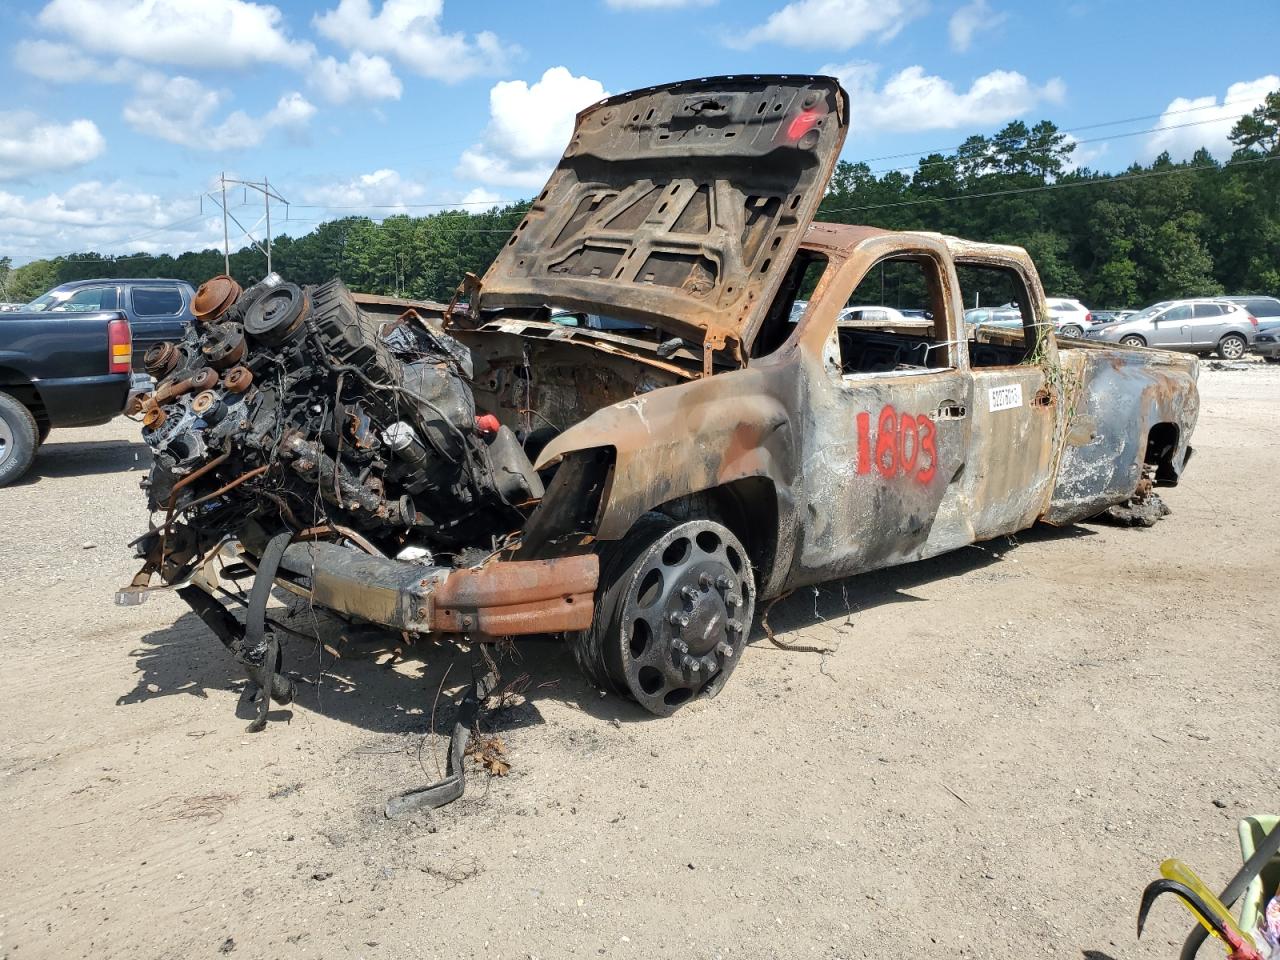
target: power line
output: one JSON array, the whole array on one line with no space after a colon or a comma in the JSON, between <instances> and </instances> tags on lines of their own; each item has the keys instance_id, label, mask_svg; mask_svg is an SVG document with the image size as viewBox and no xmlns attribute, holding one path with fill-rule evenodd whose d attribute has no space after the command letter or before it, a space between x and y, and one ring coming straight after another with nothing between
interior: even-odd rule
<instances>
[{"instance_id":1,"label":"power line","mask_svg":"<svg viewBox=\"0 0 1280 960\"><path fill-rule=\"evenodd\" d=\"M1074 131L1097 129L1110 126L1118 126L1129 123L1213 109L1221 109L1231 105L1246 103L1257 104L1256 98L1240 98L1233 101L1225 101L1221 104L1206 105L1178 110L1081 125L1057 131L1070 134ZM925 154L952 152L960 149L963 144L861 159L853 162L872 163L880 161L927 155ZM1222 118L1213 118L1210 122L1219 122Z\"/></svg>"},{"instance_id":2,"label":"power line","mask_svg":"<svg viewBox=\"0 0 1280 960\"><path fill-rule=\"evenodd\" d=\"M1220 117L1207 120L1193 121L1185 123L1108 135L1094 138L1080 139L1073 138L1072 146L1096 142L1122 139L1126 138L1220 122ZM892 172L912 172L938 166L954 166L957 158L953 157L945 160L918 164L912 167L900 167L884 168L868 171L873 174ZM1037 147L1029 144L1015 153L1029 153L1035 151Z\"/></svg>"},{"instance_id":3,"label":"power line","mask_svg":"<svg viewBox=\"0 0 1280 960\"><path fill-rule=\"evenodd\" d=\"M1052 184L979 193L968 193L945 197L922 198L879 204L851 207L820 209L819 214L851 212L935 203L939 203L1031 193L1084 186L1100 186L1186 173L1224 172L1227 168L1280 160L1280 156L1268 156L1228 162L1220 166L1198 166L1180 167L1169 170L1149 171L1106 178L1059 181Z\"/></svg>"}]
</instances>

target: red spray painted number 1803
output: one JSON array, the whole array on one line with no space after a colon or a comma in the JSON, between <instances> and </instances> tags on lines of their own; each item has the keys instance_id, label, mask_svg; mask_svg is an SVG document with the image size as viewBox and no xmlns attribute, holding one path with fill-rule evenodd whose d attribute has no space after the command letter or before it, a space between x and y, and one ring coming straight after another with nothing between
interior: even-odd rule
<instances>
[{"instance_id":1,"label":"red spray painted number 1803","mask_svg":"<svg viewBox=\"0 0 1280 960\"><path fill-rule=\"evenodd\" d=\"M862 475L870 474L873 465L886 480L901 476L911 478L922 484L929 484L935 476L937 467L936 428L932 420L926 415L899 414L892 406L886 406L880 412L874 433L871 428L871 415L867 412L859 412L856 418L858 441L857 474Z\"/></svg>"}]
</instances>

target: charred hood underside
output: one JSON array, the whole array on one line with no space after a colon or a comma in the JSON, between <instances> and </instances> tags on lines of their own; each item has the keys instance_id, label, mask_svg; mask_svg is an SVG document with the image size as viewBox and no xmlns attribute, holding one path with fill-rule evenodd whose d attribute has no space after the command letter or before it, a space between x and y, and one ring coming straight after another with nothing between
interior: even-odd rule
<instances>
[{"instance_id":1,"label":"charred hood underside","mask_svg":"<svg viewBox=\"0 0 1280 960\"><path fill-rule=\"evenodd\" d=\"M603 100L578 115L573 137L556 171L483 279L478 309L487 313L507 307L557 306L600 313L654 326L715 348L749 344L817 207L844 140L848 121L845 95L833 78L757 76L712 78L656 87Z\"/></svg>"}]
</instances>

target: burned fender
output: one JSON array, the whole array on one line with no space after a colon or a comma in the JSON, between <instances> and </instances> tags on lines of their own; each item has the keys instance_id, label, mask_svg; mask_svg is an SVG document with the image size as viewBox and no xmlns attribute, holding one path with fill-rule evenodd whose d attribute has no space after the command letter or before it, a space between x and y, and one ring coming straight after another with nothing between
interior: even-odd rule
<instances>
[{"instance_id":1,"label":"burned fender","mask_svg":"<svg viewBox=\"0 0 1280 960\"><path fill-rule=\"evenodd\" d=\"M787 404L779 394L775 378L762 366L659 389L602 409L559 435L544 449L536 465L539 470L579 451L610 447L614 453L613 479L598 512L596 536L603 540L619 540L643 513L670 501L747 478L766 477L780 490L792 487L795 439ZM779 519L788 511L783 503L779 503Z\"/></svg>"}]
</instances>

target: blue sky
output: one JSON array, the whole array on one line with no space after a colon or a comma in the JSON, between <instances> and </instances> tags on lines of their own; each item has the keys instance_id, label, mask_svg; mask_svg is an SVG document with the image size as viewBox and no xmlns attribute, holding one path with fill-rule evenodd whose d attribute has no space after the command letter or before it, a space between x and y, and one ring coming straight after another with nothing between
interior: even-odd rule
<instances>
[{"instance_id":1,"label":"blue sky","mask_svg":"<svg viewBox=\"0 0 1280 960\"><path fill-rule=\"evenodd\" d=\"M1225 3L980 0L595 0L532 3L503 0L357 0L271 4L240 0L0 0L5 55L0 64L0 254L22 260L89 249L112 253L184 249L221 244L221 219L200 196L221 172L256 179L266 175L292 206L272 211L275 223L296 234L325 219L350 213L429 212L432 204L482 204L532 195L560 154L576 110L604 94L687 77L750 72L835 72L851 92L852 122L845 159L869 159L874 170L913 165L913 153L952 147L973 132L992 132L1011 119L1051 119L1080 139L1079 157L1091 167L1114 171L1166 149L1182 157L1204 143L1225 159L1230 123L1280 84L1280 3L1246 0ZM248 227L258 212L252 204L236 212Z\"/></svg>"}]
</instances>

